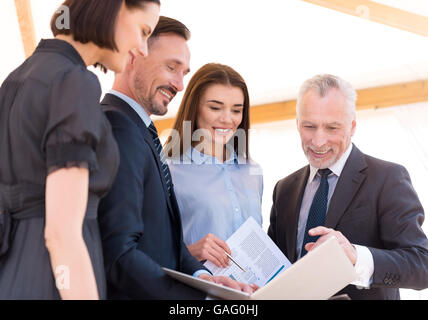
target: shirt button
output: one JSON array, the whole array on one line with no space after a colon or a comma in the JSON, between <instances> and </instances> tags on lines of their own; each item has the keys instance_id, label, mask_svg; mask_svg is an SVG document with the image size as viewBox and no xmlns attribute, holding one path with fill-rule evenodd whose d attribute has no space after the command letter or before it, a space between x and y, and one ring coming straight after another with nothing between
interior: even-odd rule
<instances>
[{"instance_id":1,"label":"shirt button","mask_svg":"<svg viewBox=\"0 0 428 320\"><path fill-rule=\"evenodd\" d=\"M239 212L239 208L235 208L235 212Z\"/></svg>"}]
</instances>

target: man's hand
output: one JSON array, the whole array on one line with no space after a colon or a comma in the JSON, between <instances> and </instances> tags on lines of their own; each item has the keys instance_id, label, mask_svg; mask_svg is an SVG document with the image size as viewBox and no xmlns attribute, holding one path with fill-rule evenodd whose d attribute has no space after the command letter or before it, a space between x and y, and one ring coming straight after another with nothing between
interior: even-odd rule
<instances>
[{"instance_id":1,"label":"man's hand","mask_svg":"<svg viewBox=\"0 0 428 320\"><path fill-rule=\"evenodd\" d=\"M225 253L226 252L231 255L231 251L228 245L223 240L216 236L210 233L203 238L191 245L188 245L187 247L192 256L193 256L200 261L205 260L210 261L220 268L224 268L230 265L229 259Z\"/></svg>"},{"instance_id":2,"label":"man's hand","mask_svg":"<svg viewBox=\"0 0 428 320\"><path fill-rule=\"evenodd\" d=\"M305 245L305 248L308 252L316 247L325 241L332 236L334 236L338 239L339 243L347 256L353 265L355 265L357 258L357 252L355 248L342 233L333 229L324 227L320 226L309 230L309 236L321 236L316 242L310 242Z\"/></svg>"},{"instance_id":3,"label":"man's hand","mask_svg":"<svg viewBox=\"0 0 428 320\"><path fill-rule=\"evenodd\" d=\"M198 277L204 280L205 280L219 284L237 290L250 294L254 293L259 287L257 285L253 284L247 284L233 280L229 277L223 276L213 276L206 274L202 274L198 276Z\"/></svg>"}]
</instances>

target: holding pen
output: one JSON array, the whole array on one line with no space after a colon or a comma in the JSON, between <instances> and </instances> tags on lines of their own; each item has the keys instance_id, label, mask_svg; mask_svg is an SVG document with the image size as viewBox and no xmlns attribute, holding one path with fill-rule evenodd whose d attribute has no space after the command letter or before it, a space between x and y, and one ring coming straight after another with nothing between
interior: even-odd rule
<instances>
[{"instance_id":1,"label":"holding pen","mask_svg":"<svg viewBox=\"0 0 428 320\"><path fill-rule=\"evenodd\" d=\"M237 263L234 259L234 258L225 251L224 251L228 258L237 266L244 272L246 272L246 270Z\"/></svg>"},{"instance_id":2,"label":"holding pen","mask_svg":"<svg viewBox=\"0 0 428 320\"><path fill-rule=\"evenodd\" d=\"M227 268L230 264L229 260L233 263L244 272L247 271L232 257L232 253L226 242L216 236L212 234L209 234L203 238L192 245L188 245L189 252L193 252L193 254L197 257L199 261L208 260L214 263L218 267L223 268Z\"/></svg>"}]
</instances>

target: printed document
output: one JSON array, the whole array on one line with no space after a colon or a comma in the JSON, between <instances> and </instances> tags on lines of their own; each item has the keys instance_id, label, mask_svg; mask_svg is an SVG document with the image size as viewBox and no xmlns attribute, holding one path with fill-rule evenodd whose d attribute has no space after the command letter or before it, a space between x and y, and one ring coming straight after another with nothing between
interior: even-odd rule
<instances>
[{"instance_id":1,"label":"printed document","mask_svg":"<svg viewBox=\"0 0 428 320\"><path fill-rule=\"evenodd\" d=\"M220 268L208 260L204 265L216 276L227 276L235 280L247 283L254 283L261 288L292 265L286 257L270 238L251 216L226 242L230 248L232 253L231 256L245 272L229 259L231 265L226 268Z\"/></svg>"}]
</instances>

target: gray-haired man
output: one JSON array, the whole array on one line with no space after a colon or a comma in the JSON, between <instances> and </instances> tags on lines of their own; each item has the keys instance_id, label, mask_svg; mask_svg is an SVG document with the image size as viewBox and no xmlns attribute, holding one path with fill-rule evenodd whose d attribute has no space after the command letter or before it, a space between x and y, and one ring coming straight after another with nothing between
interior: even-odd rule
<instances>
[{"instance_id":1,"label":"gray-haired man","mask_svg":"<svg viewBox=\"0 0 428 320\"><path fill-rule=\"evenodd\" d=\"M400 299L399 288L425 289L428 285L428 241L421 227L424 217L424 210L412 186L408 172L403 166L371 157L362 153L351 141L356 128L356 115L355 110L356 92L349 83L335 76L329 75L318 75L304 82L300 90L297 105L297 126L300 134L303 150L310 164L278 182L274 190L269 230L269 235L292 262L297 260L331 235L335 235L348 257L355 267L358 277L354 283L346 288L340 293L346 293L353 299Z\"/></svg>"}]
</instances>

